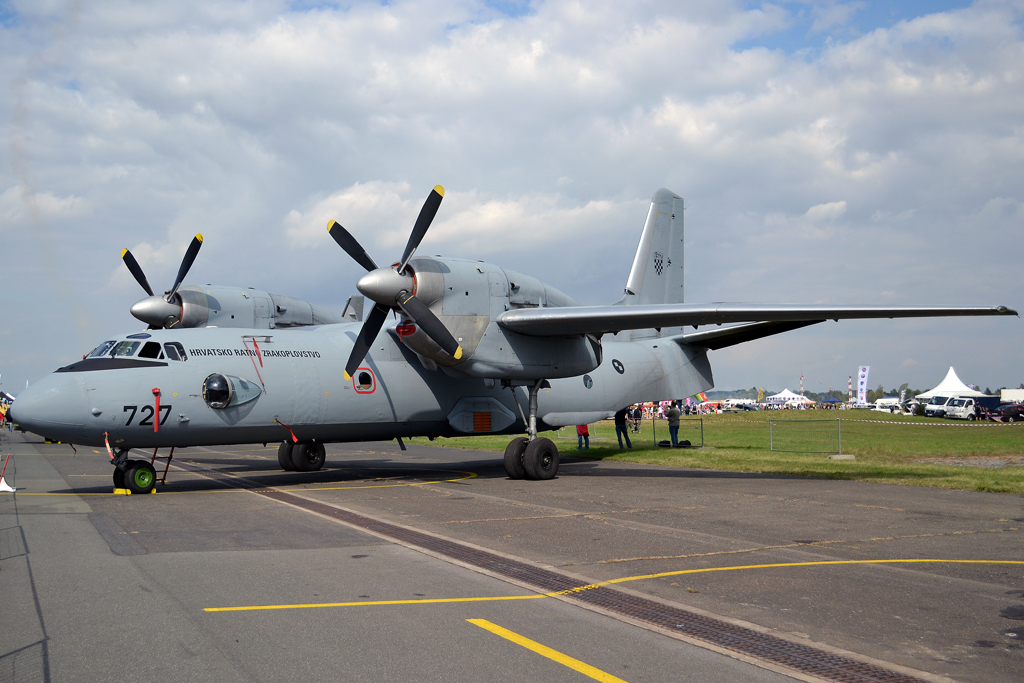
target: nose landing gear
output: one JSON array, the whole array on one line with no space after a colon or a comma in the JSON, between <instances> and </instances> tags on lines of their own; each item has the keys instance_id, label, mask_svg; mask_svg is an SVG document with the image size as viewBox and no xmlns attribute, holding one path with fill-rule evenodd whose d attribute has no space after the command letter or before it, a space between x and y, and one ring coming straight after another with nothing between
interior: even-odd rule
<instances>
[{"instance_id":1,"label":"nose landing gear","mask_svg":"<svg viewBox=\"0 0 1024 683\"><path fill-rule=\"evenodd\" d=\"M140 460L128 460L129 449L119 448L115 452L111 462L114 466L113 481L115 492L119 490L127 490L134 494L147 494L154 491L157 478L155 470L151 463Z\"/></svg>"}]
</instances>

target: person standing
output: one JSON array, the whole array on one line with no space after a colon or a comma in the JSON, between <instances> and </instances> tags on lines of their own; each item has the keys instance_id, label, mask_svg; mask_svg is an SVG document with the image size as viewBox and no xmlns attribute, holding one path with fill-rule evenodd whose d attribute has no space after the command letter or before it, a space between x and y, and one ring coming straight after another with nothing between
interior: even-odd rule
<instances>
[{"instance_id":1,"label":"person standing","mask_svg":"<svg viewBox=\"0 0 1024 683\"><path fill-rule=\"evenodd\" d=\"M589 432L588 425L584 424L582 425L577 425L578 445L578 451L584 448L589 449Z\"/></svg>"},{"instance_id":2,"label":"person standing","mask_svg":"<svg viewBox=\"0 0 1024 683\"><path fill-rule=\"evenodd\" d=\"M678 401L673 401L665 414L668 421L668 425L672 446L677 448L678 444L678 434L680 423L681 410L678 407Z\"/></svg>"},{"instance_id":3,"label":"person standing","mask_svg":"<svg viewBox=\"0 0 1024 683\"><path fill-rule=\"evenodd\" d=\"M627 408L622 408L614 414L614 422L620 450L623 448L623 438L625 439L626 447L631 449L632 447L628 434L627 421Z\"/></svg>"}]
</instances>

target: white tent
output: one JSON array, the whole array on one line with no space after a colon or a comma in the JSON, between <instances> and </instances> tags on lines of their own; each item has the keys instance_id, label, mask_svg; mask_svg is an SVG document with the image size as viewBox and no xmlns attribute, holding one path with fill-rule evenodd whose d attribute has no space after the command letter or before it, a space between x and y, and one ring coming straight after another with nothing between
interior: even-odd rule
<instances>
[{"instance_id":1,"label":"white tent","mask_svg":"<svg viewBox=\"0 0 1024 683\"><path fill-rule=\"evenodd\" d=\"M784 404L794 402L803 402L812 403L812 401L801 395L793 393L786 388L780 393L766 397L766 402L773 404Z\"/></svg>"},{"instance_id":2,"label":"white tent","mask_svg":"<svg viewBox=\"0 0 1024 683\"><path fill-rule=\"evenodd\" d=\"M957 376L953 368L954 367L950 367L948 372L944 379L935 387L929 391L923 393L916 396L917 401L926 402L934 396L985 396L983 392L972 390L961 381Z\"/></svg>"}]
</instances>

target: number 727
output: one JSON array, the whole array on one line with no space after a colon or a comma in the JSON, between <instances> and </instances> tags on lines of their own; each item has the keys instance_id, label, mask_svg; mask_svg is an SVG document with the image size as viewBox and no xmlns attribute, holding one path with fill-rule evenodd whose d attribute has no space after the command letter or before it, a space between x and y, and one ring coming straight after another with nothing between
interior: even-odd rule
<instances>
[{"instance_id":1,"label":"number 727","mask_svg":"<svg viewBox=\"0 0 1024 683\"><path fill-rule=\"evenodd\" d=\"M149 405L143 405L141 411L139 411L138 406L134 405L127 405L123 406L123 413L130 413L124 426L130 426L137 413L141 412L141 418L137 425L140 426L152 426L152 421L155 411L153 406ZM161 407L160 425L165 424L173 407L168 404Z\"/></svg>"}]
</instances>

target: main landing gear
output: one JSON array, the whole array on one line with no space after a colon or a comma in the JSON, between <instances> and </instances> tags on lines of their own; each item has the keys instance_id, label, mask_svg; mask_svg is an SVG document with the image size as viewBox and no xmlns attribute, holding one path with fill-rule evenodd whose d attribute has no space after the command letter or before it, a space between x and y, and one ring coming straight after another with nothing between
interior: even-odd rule
<instances>
[{"instance_id":1,"label":"main landing gear","mask_svg":"<svg viewBox=\"0 0 1024 683\"><path fill-rule=\"evenodd\" d=\"M283 470L290 471L312 472L320 470L325 463L326 455L324 445L319 443L303 443L295 444L289 441L283 441L278 450L278 461Z\"/></svg>"},{"instance_id":2,"label":"main landing gear","mask_svg":"<svg viewBox=\"0 0 1024 683\"><path fill-rule=\"evenodd\" d=\"M135 494L147 494L153 492L157 478L155 470L151 463L140 460L128 460L129 449L117 449L112 463L115 467L113 482L115 489L126 489Z\"/></svg>"},{"instance_id":3,"label":"main landing gear","mask_svg":"<svg viewBox=\"0 0 1024 683\"><path fill-rule=\"evenodd\" d=\"M549 438L537 437L536 417L538 408L537 395L545 380L537 380L529 389L529 417L527 421L528 437L517 437L510 442L504 452L504 468L510 479L548 480L556 477L559 467L559 455L557 447Z\"/></svg>"}]
</instances>

